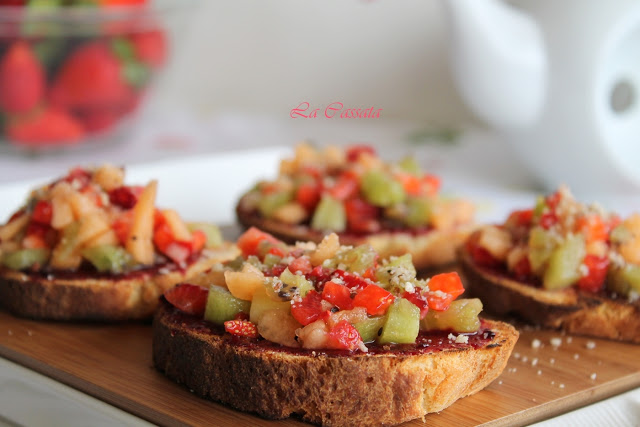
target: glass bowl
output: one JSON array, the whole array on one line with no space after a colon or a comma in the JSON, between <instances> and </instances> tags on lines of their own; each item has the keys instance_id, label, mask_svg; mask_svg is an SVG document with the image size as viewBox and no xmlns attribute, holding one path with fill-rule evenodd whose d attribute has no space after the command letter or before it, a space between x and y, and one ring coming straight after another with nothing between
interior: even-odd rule
<instances>
[{"instance_id":1,"label":"glass bowl","mask_svg":"<svg viewBox=\"0 0 640 427\"><path fill-rule=\"evenodd\" d=\"M0 137L5 143L30 151L50 150L82 144L96 140L113 139L114 135L123 136L132 125L143 100L151 89L154 81L166 66L173 52L169 28L185 16L184 12L193 6L192 2L183 0L163 1L128 0L50 0L0 1L0 5L9 4L13 6L0 6ZM27 6L14 6L24 2Z\"/></svg>"}]
</instances>

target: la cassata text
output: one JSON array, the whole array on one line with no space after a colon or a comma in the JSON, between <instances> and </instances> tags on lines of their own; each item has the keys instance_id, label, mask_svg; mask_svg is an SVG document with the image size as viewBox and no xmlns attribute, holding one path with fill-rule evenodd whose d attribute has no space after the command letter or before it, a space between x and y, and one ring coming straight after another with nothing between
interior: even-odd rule
<instances>
[{"instance_id":1,"label":"la cassata text","mask_svg":"<svg viewBox=\"0 0 640 427\"><path fill-rule=\"evenodd\" d=\"M301 103L290 111L290 118L311 118L324 117L329 119L336 118L346 119L361 118L380 118L382 108L377 109L374 107L364 109L362 108L344 108L344 104L340 102L334 102L326 106L324 109L318 108L311 109L309 103L305 101Z\"/></svg>"}]
</instances>

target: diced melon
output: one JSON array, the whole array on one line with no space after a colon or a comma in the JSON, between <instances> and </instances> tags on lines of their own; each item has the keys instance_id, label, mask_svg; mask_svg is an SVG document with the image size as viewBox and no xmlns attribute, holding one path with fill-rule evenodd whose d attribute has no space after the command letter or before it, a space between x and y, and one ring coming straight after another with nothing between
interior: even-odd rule
<instances>
[{"instance_id":1,"label":"diced melon","mask_svg":"<svg viewBox=\"0 0 640 427\"><path fill-rule=\"evenodd\" d=\"M340 243L337 234L331 233L323 238L323 239L317 247L315 251L310 254L310 259L313 266L317 266L322 264L325 260L333 257L340 248Z\"/></svg>"},{"instance_id":2,"label":"diced melon","mask_svg":"<svg viewBox=\"0 0 640 427\"><path fill-rule=\"evenodd\" d=\"M73 212L70 205L63 196L55 196L51 198L52 210L52 214L51 225L54 229L59 230L64 228L70 224L74 221L74 217Z\"/></svg>"},{"instance_id":3,"label":"diced melon","mask_svg":"<svg viewBox=\"0 0 640 427\"><path fill-rule=\"evenodd\" d=\"M23 215L9 222L0 228L0 241L9 241L21 231L26 226L29 221L29 215Z\"/></svg>"},{"instance_id":4,"label":"diced melon","mask_svg":"<svg viewBox=\"0 0 640 427\"><path fill-rule=\"evenodd\" d=\"M272 214L272 218L280 222L288 224L298 224L309 218L309 214L305 208L299 203L291 201L293 202L288 202L279 207L274 210Z\"/></svg>"},{"instance_id":5,"label":"diced melon","mask_svg":"<svg viewBox=\"0 0 640 427\"><path fill-rule=\"evenodd\" d=\"M511 234L505 229L494 226L486 226L481 229L478 240L478 245L487 250L495 259L503 261L505 260L509 251L513 245Z\"/></svg>"},{"instance_id":6,"label":"diced melon","mask_svg":"<svg viewBox=\"0 0 640 427\"><path fill-rule=\"evenodd\" d=\"M87 242L111 230L111 225L103 211L96 211L81 218L80 217L78 231L76 236L77 244L82 245Z\"/></svg>"},{"instance_id":7,"label":"diced melon","mask_svg":"<svg viewBox=\"0 0 640 427\"><path fill-rule=\"evenodd\" d=\"M251 322L258 324L264 312L268 310L280 310L290 312L291 308L291 303L287 301L283 302L279 301L275 301L267 295L265 288L256 291L253 296L249 313Z\"/></svg>"},{"instance_id":8,"label":"diced melon","mask_svg":"<svg viewBox=\"0 0 640 427\"><path fill-rule=\"evenodd\" d=\"M244 300L251 301L255 292L260 289L264 289L265 277L263 273L257 268L249 263L245 263L241 272L227 271L224 274L225 282L229 290L234 297Z\"/></svg>"},{"instance_id":9,"label":"diced melon","mask_svg":"<svg viewBox=\"0 0 640 427\"><path fill-rule=\"evenodd\" d=\"M190 241L192 237L191 232L187 226L180 217L178 213L174 210L163 210L162 212L164 219L171 230L173 236L176 240L181 241Z\"/></svg>"},{"instance_id":10,"label":"diced melon","mask_svg":"<svg viewBox=\"0 0 640 427\"><path fill-rule=\"evenodd\" d=\"M74 270L78 268L82 262L82 258L79 252L79 246L77 240L77 235L79 228L79 222L73 222L62 230L62 237L56 246L53 250L50 261L50 265L55 269L65 269Z\"/></svg>"},{"instance_id":11,"label":"diced melon","mask_svg":"<svg viewBox=\"0 0 640 427\"><path fill-rule=\"evenodd\" d=\"M153 232L155 206L154 206L157 190L157 181L153 179L144 189L140 195L136 204L133 209L133 216L132 223L128 237L125 246L128 252L132 255L134 260L139 263L149 265L154 263L154 248L152 240Z\"/></svg>"},{"instance_id":12,"label":"diced melon","mask_svg":"<svg viewBox=\"0 0 640 427\"><path fill-rule=\"evenodd\" d=\"M92 181L99 185L104 191L108 192L123 185L125 173L123 169L110 164L104 164L93 173Z\"/></svg>"},{"instance_id":13,"label":"diced melon","mask_svg":"<svg viewBox=\"0 0 640 427\"><path fill-rule=\"evenodd\" d=\"M291 347L300 347L296 339L296 331L303 326L294 319L290 312L277 309L270 309L263 313L257 326L259 334L268 341Z\"/></svg>"}]
</instances>

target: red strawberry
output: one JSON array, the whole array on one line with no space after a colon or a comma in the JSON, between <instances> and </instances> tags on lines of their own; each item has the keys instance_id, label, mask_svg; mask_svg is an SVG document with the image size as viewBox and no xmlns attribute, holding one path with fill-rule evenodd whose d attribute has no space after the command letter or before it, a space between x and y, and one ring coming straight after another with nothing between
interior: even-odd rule
<instances>
[{"instance_id":1,"label":"red strawberry","mask_svg":"<svg viewBox=\"0 0 640 427\"><path fill-rule=\"evenodd\" d=\"M48 108L31 117L17 120L9 123L6 129L6 136L11 140L21 145L28 146L45 146L66 145L79 142L84 135L84 131L80 124L71 116L66 112L50 108Z\"/></svg>"},{"instance_id":2,"label":"red strawberry","mask_svg":"<svg viewBox=\"0 0 640 427\"><path fill-rule=\"evenodd\" d=\"M108 107L118 107L124 104L130 99L131 90L123 79L121 65L117 57L105 42L96 41L84 44L73 52L62 66L58 74L50 93L50 97L53 104L78 109Z\"/></svg>"},{"instance_id":3,"label":"red strawberry","mask_svg":"<svg viewBox=\"0 0 640 427\"><path fill-rule=\"evenodd\" d=\"M44 95L45 77L44 70L33 53L29 45L24 41L16 41L9 49L0 63L0 106L5 112L14 113L23 113L32 110L40 101Z\"/></svg>"},{"instance_id":4,"label":"red strawberry","mask_svg":"<svg viewBox=\"0 0 640 427\"><path fill-rule=\"evenodd\" d=\"M135 52L138 59L145 64L153 68L157 68L161 66L165 63L167 55L167 42L165 32L161 30L154 30L133 34L131 37L131 41L134 47Z\"/></svg>"},{"instance_id":5,"label":"red strawberry","mask_svg":"<svg viewBox=\"0 0 640 427\"><path fill-rule=\"evenodd\" d=\"M173 306L186 313L200 317L204 315L209 291L207 288L186 283L182 283L164 292L164 296Z\"/></svg>"}]
</instances>

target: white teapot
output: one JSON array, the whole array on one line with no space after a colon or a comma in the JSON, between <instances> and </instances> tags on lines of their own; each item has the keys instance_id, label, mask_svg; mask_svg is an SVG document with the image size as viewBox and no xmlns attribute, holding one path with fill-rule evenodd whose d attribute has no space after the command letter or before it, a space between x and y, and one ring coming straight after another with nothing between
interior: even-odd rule
<instances>
[{"instance_id":1,"label":"white teapot","mask_svg":"<svg viewBox=\"0 0 640 427\"><path fill-rule=\"evenodd\" d=\"M566 182L579 194L628 193L640 190L640 4L639 0L535 0L528 3L526 12L499 0L442 0L448 12L451 35L451 58L454 78L464 100L478 116L487 122L502 135L547 187L551 188Z\"/></svg>"}]
</instances>

